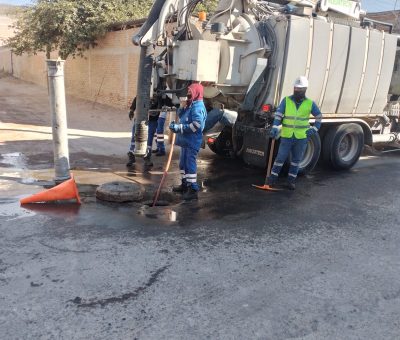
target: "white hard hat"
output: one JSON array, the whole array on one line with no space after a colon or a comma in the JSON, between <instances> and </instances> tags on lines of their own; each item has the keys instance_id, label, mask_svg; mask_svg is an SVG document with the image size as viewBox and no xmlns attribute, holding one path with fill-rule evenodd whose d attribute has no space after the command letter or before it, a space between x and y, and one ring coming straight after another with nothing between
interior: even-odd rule
<instances>
[{"instance_id":1,"label":"white hard hat","mask_svg":"<svg viewBox=\"0 0 400 340\"><path fill-rule=\"evenodd\" d=\"M294 87L299 88L308 88L309 84L308 80L305 76L301 76L297 78L294 83Z\"/></svg>"}]
</instances>

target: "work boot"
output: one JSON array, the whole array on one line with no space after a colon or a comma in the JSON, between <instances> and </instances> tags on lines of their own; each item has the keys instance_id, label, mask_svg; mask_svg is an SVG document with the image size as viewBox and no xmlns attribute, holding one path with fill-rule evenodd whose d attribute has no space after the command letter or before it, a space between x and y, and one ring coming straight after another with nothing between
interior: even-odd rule
<instances>
[{"instance_id":1,"label":"work boot","mask_svg":"<svg viewBox=\"0 0 400 340\"><path fill-rule=\"evenodd\" d=\"M198 192L195 190L190 186L187 191L187 192L183 194L183 199L186 201L197 200L198 198Z\"/></svg>"},{"instance_id":2,"label":"work boot","mask_svg":"<svg viewBox=\"0 0 400 340\"><path fill-rule=\"evenodd\" d=\"M143 158L145 162L144 161L144 165L148 167L153 166L153 162L151 160L151 151L148 151Z\"/></svg>"},{"instance_id":3,"label":"work boot","mask_svg":"<svg viewBox=\"0 0 400 340\"><path fill-rule=\"evenodd\" d=\"M128 157L128 162L126 164L127 168L128 167L134 166L133 165L135 162L135 156L133 152L131 151L130 151L127 153Z\"/></svg>"},{"instance_id":4,"label":"work boot","mask_svg":"<svg viewBox=\"0 0 400 340\"><path fill-rule=\"evenodd\" d=\"M173 186L172 191L174 192L183 194L187 192L188 190L188 186L186 184L182 183L182 184L175 186Z\"/></svg>"},{"instance_id":5,"label":"work boot","mask_svg":"<svg viewBox=\"0 0 400 340\"><path fill-rule=\"evenodd\" d=\"M295 190L296 188L296 186L294 182L288 181L287 184L288 189L291 190Z\"/></svg>"},{"instance_id":6,"label":"work boot","mask_svg":"<svg viewBox=\"0 0 400 340\"><path fill-rule=\"evenodd\" d=\"M275 188L277 185L277 178L271 176L269 177L268 178L265 184L273 188Z\"/></svg>"}]
</instances>

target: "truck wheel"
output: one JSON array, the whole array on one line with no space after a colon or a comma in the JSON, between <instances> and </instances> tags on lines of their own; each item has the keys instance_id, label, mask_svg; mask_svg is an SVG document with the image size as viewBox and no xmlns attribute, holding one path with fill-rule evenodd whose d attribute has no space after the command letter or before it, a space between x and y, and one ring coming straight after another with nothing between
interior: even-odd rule
<instances>
[{"instance_id":1,"label":"truck wheel","mask_svg":"<svg viewBox=\"0 0 400 340\"><path fill-rule=\"evenodd\" d=\"M321 140L319 135L318 133L314 135L308 140L308 143L307 148L304 154L303 159L300 163L299 168L299 173L300 175L304 175L312 171L316 165L319 159L321 151Z\"/></svg>"},{"instance_id":2,"label":"truck wheel","mask_svg":"<svg viewBox=\"0 0 400 340\"><path fill-rule=\"evenodd\" d=\"M364 147L364 133L362 128L360 125L353 123L343 124L329 129L323 141L323 160L332 167L337 170L345 170L350 169L358 160Z\"/></svg>"},{"instance_id":3,"label":"truck wheel","mask_svg":"<svg viewBox=\"0 0 400 340\"><path fill-rule=\"evenodd\" d=\"M208 144L210 150L219 155L225 157L229 157L231 153L232 149L232 129L229 127L225 127L218 136L213 144Z\"/></svg>"},{"instance_id":4,"label":"truck wheel","mask_svg":"<svg viewBox=\"0 0 400 340\"><path fill-rule=\"evenodd\" d=\"M305 175L312 171L318 162L320 156L321 150L321 140L319 134L314 134L308 141L307 148L305 152L302 160L299 165L299 170L298 175ZM290 155L284 165L282 173L287 174L289 170L291 161L291 157Z\"/></svg>"}]
</instances>

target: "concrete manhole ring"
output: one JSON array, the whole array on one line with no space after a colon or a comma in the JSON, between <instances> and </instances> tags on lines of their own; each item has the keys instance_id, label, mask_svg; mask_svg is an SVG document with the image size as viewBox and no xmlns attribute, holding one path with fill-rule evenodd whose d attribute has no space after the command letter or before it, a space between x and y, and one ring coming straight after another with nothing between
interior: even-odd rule
<instances>
[{"instance_id":1,"label":"concrete manhole ring","mask_svg":"<svg viewBox=\"0 0 400 340\"><path fill-rule=\"evenodd\" d=\"M137 202L142 200L145 192L145 190L143 186L137 183L131 182L125 182L115 181L100 185L96 191L96 198L106 201L115 202L129 202L133 201Z\"/></svg>"}]
</instances>

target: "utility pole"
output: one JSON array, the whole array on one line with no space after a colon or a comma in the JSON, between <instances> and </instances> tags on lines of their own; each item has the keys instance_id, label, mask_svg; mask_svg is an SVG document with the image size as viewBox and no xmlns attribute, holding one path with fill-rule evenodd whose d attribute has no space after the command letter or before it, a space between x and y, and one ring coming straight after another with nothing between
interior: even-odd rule
<instances>
[{"instance_id":1,"label":"utility pole","mask_svg":"<svg viewBox=\"0 0 400 340\"><path fill-rule=\"evenodd\" d=\"M69 163L68 135L67 130L66 104L65 97L64 74L64 60L47 60L49 93L51 115L52 121L52 128L54 152L55 180L56 184L62 182L70 178Z\"/></svg>"}]
</instances>

